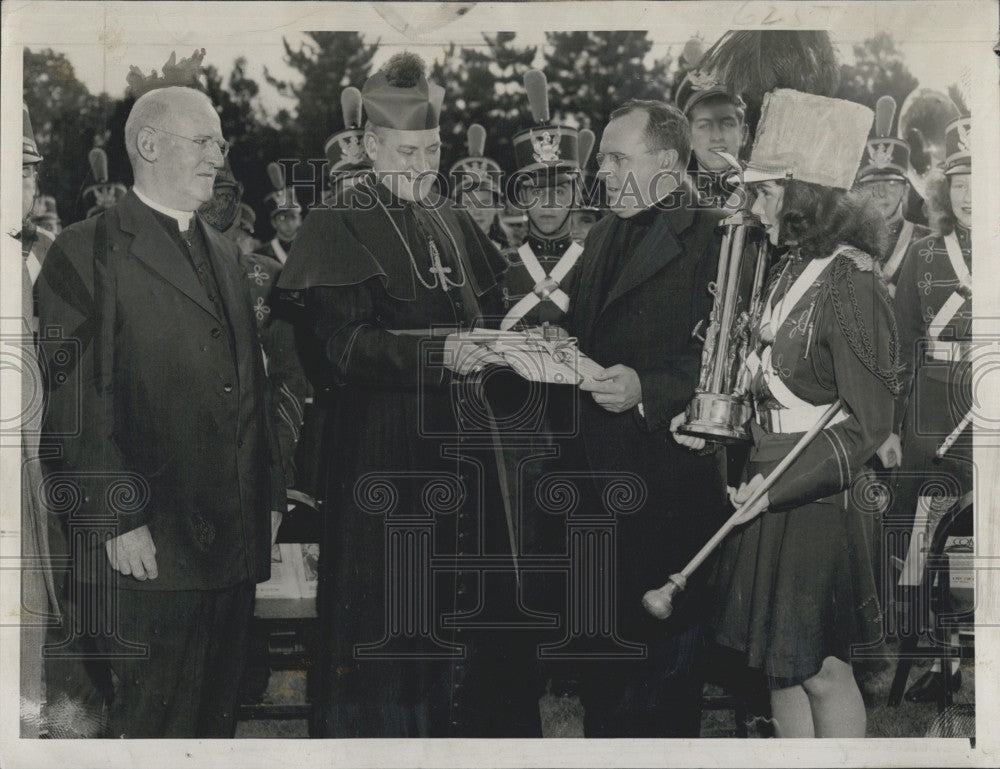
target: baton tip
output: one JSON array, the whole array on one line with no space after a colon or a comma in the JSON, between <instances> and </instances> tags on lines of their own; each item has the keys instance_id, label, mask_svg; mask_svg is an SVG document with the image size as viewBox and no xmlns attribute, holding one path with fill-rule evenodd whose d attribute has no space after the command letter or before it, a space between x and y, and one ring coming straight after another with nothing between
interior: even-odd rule
<instances>
[{"instance_id":1,"label":"baton tip","mask_svg":"<svg viewBox=\"0 0 1000 769\"><path fill-rule=\"evenodd\" d=\"M645 609L655 618L663 620L668 618L672 612L672 604L670 598L661 594L665 591L661 590L650 590L645 595L642 602Z\"/></svg>"}]
</instances>

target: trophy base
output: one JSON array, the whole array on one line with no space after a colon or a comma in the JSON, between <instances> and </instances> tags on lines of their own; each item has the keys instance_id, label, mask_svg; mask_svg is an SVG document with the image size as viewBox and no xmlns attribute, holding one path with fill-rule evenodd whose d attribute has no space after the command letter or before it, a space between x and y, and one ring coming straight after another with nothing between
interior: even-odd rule
<instances>
[{"instance_id":1,"label":"trophy base","mask_svg":"<svg viewBox=\"0 0 1000 769\"><path fill-rule=\"evenodd\" d=\"M686 422L678 428L679 432L723 443L737 443L749 440L750 436L747 425L752 413L750 404L743 398L725 394L713 393L696 393L686 408Z\"/></svg>"}]
</instances>

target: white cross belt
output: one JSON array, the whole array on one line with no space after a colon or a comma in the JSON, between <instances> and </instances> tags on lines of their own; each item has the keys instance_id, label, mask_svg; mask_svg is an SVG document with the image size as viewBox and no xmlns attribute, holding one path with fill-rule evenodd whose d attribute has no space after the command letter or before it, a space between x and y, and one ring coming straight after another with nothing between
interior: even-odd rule
<instances>
[{"instance_id":1,"label":"white cross belt","mask_svg":"<svg viewBox=\"0 0 1000 769\"><path fill-rule=\"evenodd\" d=\"M500 324L501 330L508 330L514 326L531 310L541 302L547 300L552 302L564 312L568 311L570 301L568 295L559 287L560 283L575 265L583 249L579 243L573 242L553 269L551 273L547 274L528 243L526 241L517 251L529 275L535 282L532 291L520 299L511 309Z\"/></svg>"}]
</instances>

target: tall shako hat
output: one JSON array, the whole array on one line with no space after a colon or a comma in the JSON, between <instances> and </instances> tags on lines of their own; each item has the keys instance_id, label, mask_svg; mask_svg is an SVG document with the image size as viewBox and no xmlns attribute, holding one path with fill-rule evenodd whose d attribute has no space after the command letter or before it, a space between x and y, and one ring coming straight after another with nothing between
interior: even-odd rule
<instances>
[{"instance_id":1,"label":"tall shako hat","mask_svg":"<svg viewBox=\"0 0 1000 769\"><path fill-rule=\"evenodd\" d=\"M513 145L517 167L520 174L532 174L541 179L553 179L562 174L578 175L580 170L577 129L569 126L551 124L546 76L541 71L532 69L524 74L524 85L532 115L537 125L518 132L513 138Z\"/></svg>"},{"instance_id":2,"label":"tall shako hat","mask_svg":"<svg viewBox=\"0 0 1000 769\"><path fill-rule=\"evenodd\" d=\"M408 52L393 55L385 66L366 81L362 90L364 108L370 122L375 126L400 130L417 131L438 128L445 90L425 77L425 63L418 55Z\"/></svg>"},{"instance_id":3,"label":"tall shako hat","mask_svg":"<svg viewBox=\"0 0 1000 769\"><path fill-rule=\"evenodd\" d=\"M467 141L468 155L454 163L450 171L455 187L456 199L461 193L485 189L491 192L498 198L501 194L501 166L494 160L485 156L486 129L481 124L472 124L467 130Z\"/></svg>"},{"instance_id":4,"label":"tall shako hat","mask_svg":"<svg viewBox=\"0 0 1000 769\"><path fill-rule=\"evenodd\" d=\"M715 75L713 71L699 68L705 53L704 47L700 38L694 37L687 42L682 53L682 58L689 69L679 83L674 95L674 100L679 109L688 117L692 108L707 99L716 97L726 99L740 110L744 110L746 106L739 94L729 89L723 81Z\"/></svg>"},{"instance_id":5,"label":"tall shako hat","mask_svg":"<svg viewBox=\"0 0 1000 769\"><path fill-rule=\"evenodd\" d=\"M345 128L331 135L325 142L324 151L328 161L331 178L363 171L371 167L371 162L364 150L363 142L364 130L362 124L362 92L354 87L347 87L341 93L341 107Z\"/></svg>"},{"instance_id":6,"label":"tall shako hat","mask_svg":"<svg viewBox=\"0 0 1000 769\"><path fill-rule=\"evenodd\" d=\"M270 162L267 167L267 175L273 189L264 199L265 207L272 218L280 211L301 210L292 188L286 186L284 168L276 162Z\"/></svg>"},{"instance_id":7,"label":"tall shako hat","mask_svg":"<svg viewBox=\"0 0 1000 769\"><path fill-rule=\"evenodd\" d=\"M594 132L589 129L581 129L578 135L578 144L579 160L581 171L581 177L586 180L585 189L579 197L575 210L599 212L601 210L586 193L594 188L591 182L595 174L587 172L587 167L596 139Z\"/></svg>"},{"instance_id":8,"label":"tall shako hat","mask_svg":"<svg viewBox=\"0 0 1000 769\"><path fill-rule=\"evenodd\" d=\"M875 122L873 136L866 142L866 150L857 178L857 182L884 180L906 181L909 167L910 147L905 141L892 136L892 126L897 106L893 96L884 95L877 100L875 111Z\"/></svg>"},{"instance_id":9,"label":"tall shako hat","mask_svg":"<svg viewBox=\"0 0 1000 769\"><path fill-rule=\"evenodd\" d=\"M948 124L945 131L945 151L944 174L949 175L971 173L971 119L968 115L957 119Z\"/></svg>"},{"instance_id":10,"label":"tall shako hat","mask_svg":"<svg viewBox=\"0 0 1000 769\"><path fill-rule=\"evenodd\" d=\"M23 103L23 131L22 154L22 165L36 164L43 159L38 150L33 130L27 105Z\"/></svg>"},{"instance_id":11,"label":"tall shako hat","mask_svg":"<svg viewBox=\"0 0 1000 769\"><path fill-rule=\"evenodd\" d=\"M88 159L93 177L94 183L84 190L83 196L93 195L94 205L86 212L88 217L114 206L120 198L126 194L127 188L122 183L111 183L109 180L107 155L104 149L99 147L95 147L88 153Z\"/></svg>"},{"instance_id":12,"label":"tall shako hat","mask_svg":"<svg viewBox=\"0 0 1000 769\"><path fill-rule=\"evenodd\" d=\"M800 92L790 89L777 89L764 96L761 116L753 149L743 177L745 184L786 178L847 190L853 185L873 119L872 110L858 103Z\"/></svg>"}]
</instances>

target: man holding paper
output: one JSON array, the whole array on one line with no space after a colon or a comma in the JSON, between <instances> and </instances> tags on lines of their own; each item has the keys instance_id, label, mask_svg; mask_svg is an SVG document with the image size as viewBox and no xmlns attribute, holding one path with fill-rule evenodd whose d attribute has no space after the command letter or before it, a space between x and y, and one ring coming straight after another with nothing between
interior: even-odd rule
<instances>
[{"instance_id":1,"label":"man holding paper","mask_svg":"<svg viewBox=\"0 0 1000 769\"><path fill-rule=\"evenodd\" d=\"M441 146L439 119L445 91L424 76L424 64L415 54L398 54L364 84L362 95L368 120L363 141L374 170L329 207L309 212L277 286L299 296L307 329L325 353L332 378L341 384L337 415L328 423L329 477L327 532L321 545L318 605L322 639L320 682L313 737L541 737L537 697L530 674L531 634L510 626L515 597L517 549L503 487L496 434L478 381L461 375L481 365L476 344L447 344L446 335L502 314L497 279L505 264L494 246L466 212L432 192ZM488 560L492 571L476 569Z\"/></svg>"},{"instance_id":2,"label":"man holding paper","mask_svg":"<svg viewBox=\"0 0 1000 769\"><path fill-rule=\"evenodd\" d=\"M725 459L723 451L697 455L683 450L670 438L669 421L691 398L700 372L701 344L691 331L712 310L708 285L716 272L721 240L715 228L723 212L697 206L697 195L684 177L690 153L690 129L682 112L660 101L630 101L613 113L601 139L598 160L613 214L594 225L587 238L572 299L569 332L578 338L580 349L594 360L610 366L581 383L580 426L590 474L633 473L641 478L646 500L636 508L607 510L616 520L615 610L620 638L646 645L645 660L593 660L582 667L586 736L623 737L698 737L702 678L698 670L700 598L693 584L668 622L653 619L642 609L641 599L649 584L659 584L685 564L723 520Z\"/></svg>"}]
</instances>

